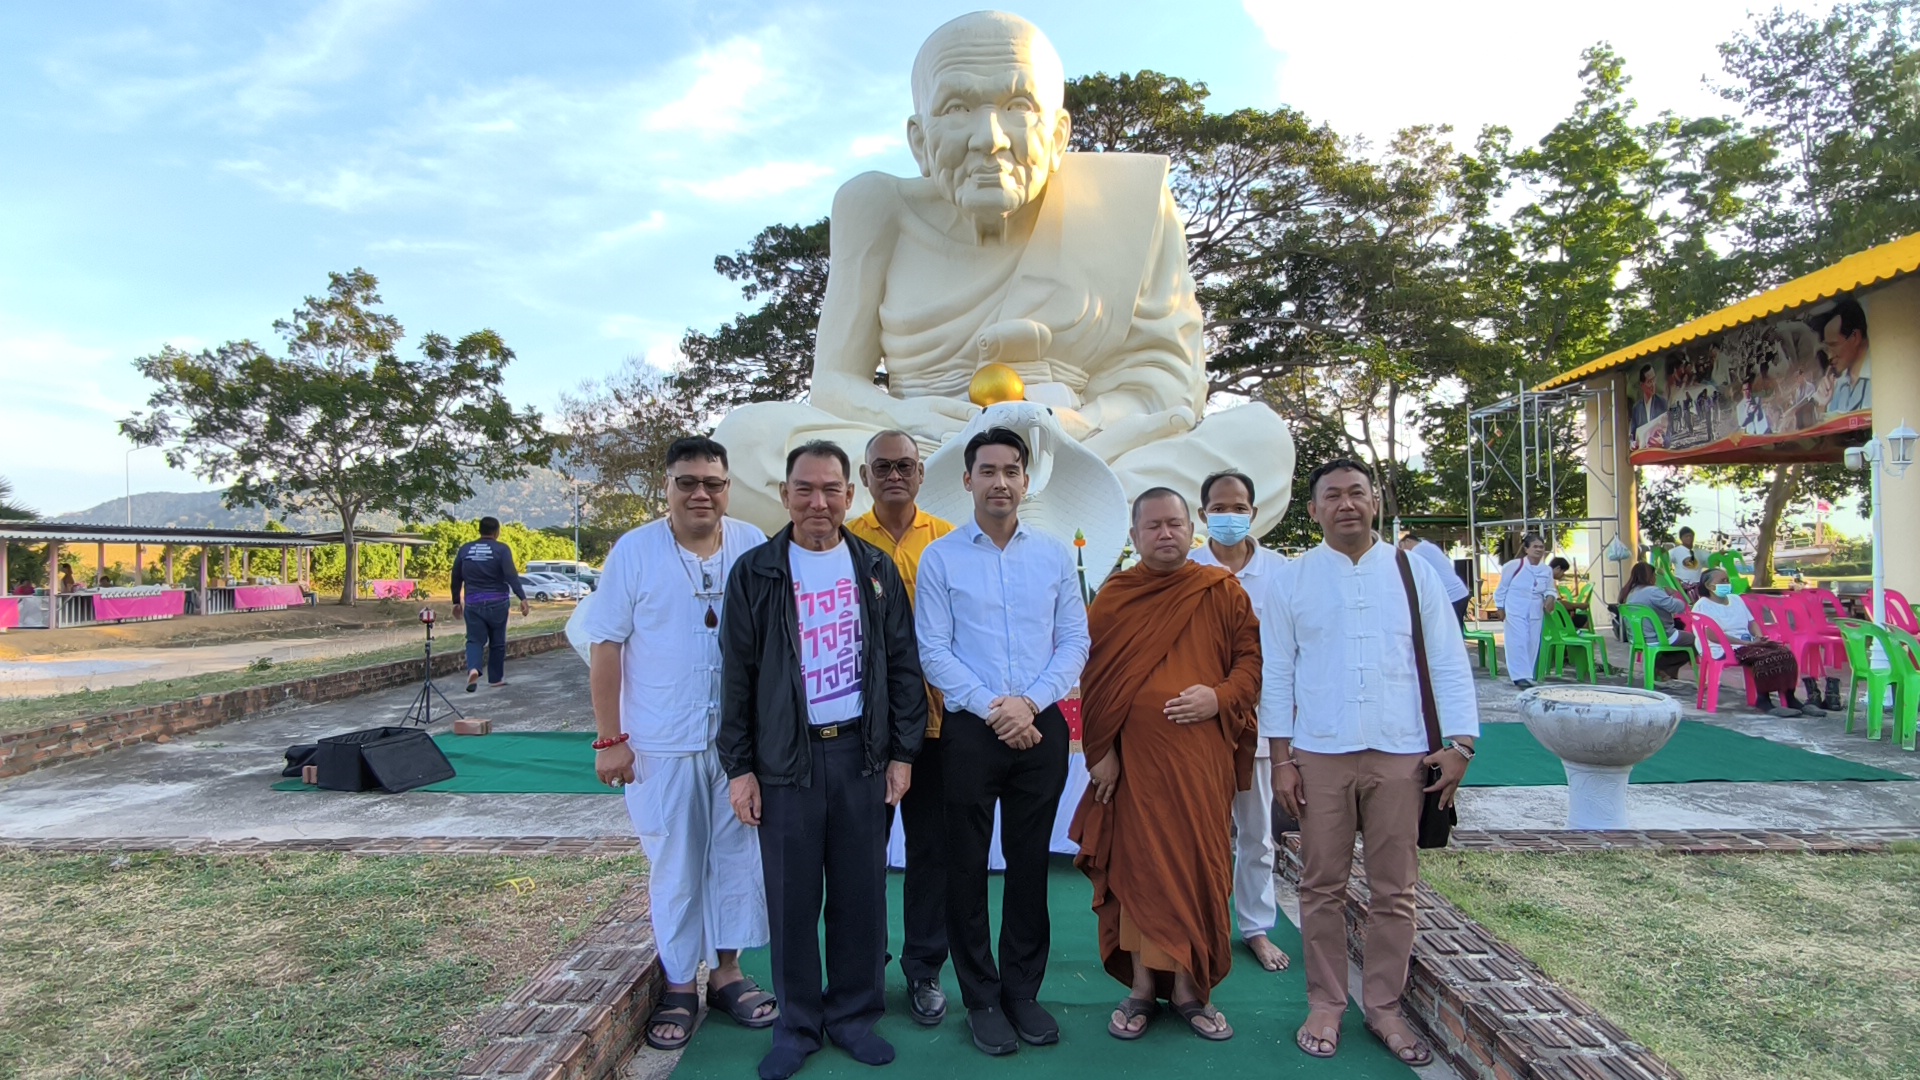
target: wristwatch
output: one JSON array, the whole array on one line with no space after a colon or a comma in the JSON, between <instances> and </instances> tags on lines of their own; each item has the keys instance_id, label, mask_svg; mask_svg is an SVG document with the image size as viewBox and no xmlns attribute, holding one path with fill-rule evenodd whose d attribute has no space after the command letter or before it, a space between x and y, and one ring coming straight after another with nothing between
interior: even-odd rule
<instances>
[{"instance_id":1,"label":"wristwatch","mask_svg":"<svg viewBox=\"0 0 1920 1080\"><path fill-rule=\"evenodd\" d=\"M1470 762L1477 752L1471 747L1465 744L1453 741L1447 741L1444 748L1452 749L1465 759Z\"/></svg>"}]
</instances>

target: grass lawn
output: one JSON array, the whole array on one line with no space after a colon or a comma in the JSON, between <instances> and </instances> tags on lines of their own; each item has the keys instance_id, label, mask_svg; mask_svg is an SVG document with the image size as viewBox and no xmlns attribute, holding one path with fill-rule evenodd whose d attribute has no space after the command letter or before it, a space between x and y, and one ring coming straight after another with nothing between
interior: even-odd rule
<instances>
[{"instance_id":1,"label":"grass lawn","mask_svg":"<svg viewBox=\"0 0 1920 1080\"><path fill-rule=\"evenodd\" d=\"M1920 966L1920 845L1905 845L1888 855L1750 855L1718 857L1630 853L1563 855L1423 853L1422 872L1428 883L1694 1080L1920 1077Z\"/></svg>"},{"instance_id":2,"label":"grass lawn","mask_svg":"<svg viewBox=\"0 0 1920 1080\"><path fill-rule=\"evenodd\" d=\"M421 658L422 650L418 643L322 659L288 661L263 668L216 672L91 691L83 691L44 697L0 700L0 732L30 729L52 723L154 704L316 676L396 661ZM515 621L509 625L509 639L560 631L566 625L566 616ZM439 643L438 654L462 648L462 638L450 636Z\"/></svg>"},{"instance_id":3,"label":"grass lawn","mask_svg":"<svg viewBox=\"0 0 1920 1080\"><path fill-rule=\"evenodd\" d=\"M643 870L639 858L355 857L320 854L213 856L132 853L94 856L0 854L0 1078L384 1078L445 1076L472 1045L466 1024L513 989L592 922Z\"/></svg>"}]
</instances>

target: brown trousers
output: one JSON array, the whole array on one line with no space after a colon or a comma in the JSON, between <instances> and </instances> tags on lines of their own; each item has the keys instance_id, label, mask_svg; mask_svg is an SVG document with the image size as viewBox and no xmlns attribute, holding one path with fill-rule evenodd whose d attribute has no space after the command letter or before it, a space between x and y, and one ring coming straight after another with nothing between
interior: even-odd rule
<instances>
[{"instance_id":1,"label":"brown trousers","mask_svg":"<svg viewBox=\"0 0 1920 1080\"><path fill-rule=\"evenodd\" d=\"M1306 800L1300 820L1303 870L1299 893L1309 1007L1313 1012L1344 1012L1348 995L1348 958L1344 897L1350 878L1356 833L1364 840L1365 868L1371 898L1366 926L1361 1005L1365 1018L1398 1017L1416 928L1415 889L1419 874L1418 821L1423 798L1422 754L1392 754L1372 750L1336 755L1315 754L1295 749Z\"/></svg>"}]
</instances>

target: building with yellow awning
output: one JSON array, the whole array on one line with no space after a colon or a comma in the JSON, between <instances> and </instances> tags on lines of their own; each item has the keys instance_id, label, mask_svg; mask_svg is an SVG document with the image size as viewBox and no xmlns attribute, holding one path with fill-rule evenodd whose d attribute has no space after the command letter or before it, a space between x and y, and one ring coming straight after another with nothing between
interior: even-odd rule
<instances>
[{"instance_id":1,"label":"building with yellow awning","mask_svg":"<svg viewBox=\"0 0 1920 1080\"><path fill-rule=\"evenodd\" d=\"M1588 514L1633 551L1640 551L1634 466L1798 462L1838 463L1855 446L1880 456L1881 540L1886 586L1920 600L1920 473L1906 477L1896 459L1913 454L1910 433L1920 418L1920 232L1877 247L1591 361L1534 387L1531 392L1578 391L1586 400ZM1602 592L1612 593L1625 566L1602 567Z\"/></svg>"}]
</instances>

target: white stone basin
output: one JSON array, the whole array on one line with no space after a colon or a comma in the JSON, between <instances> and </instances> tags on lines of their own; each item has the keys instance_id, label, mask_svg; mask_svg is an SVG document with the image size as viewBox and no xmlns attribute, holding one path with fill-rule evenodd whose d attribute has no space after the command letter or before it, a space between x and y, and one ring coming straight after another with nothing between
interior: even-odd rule
<instances>
[{"instance_id":1,"label":"white stone basin","mask_svg":"<svg viewBox=\"0 0 1920 1080\"><path fill-rule=\"evenodd\" d=\"M1534 738L1564 761L1593 766L1631 766L1646 760L1663 747L1676 730L1682 713L1679 704L1665 694L1625 687L1579 686L1542 686L1524 691L1519 698L1519 708L1527 728Z\"/></svg>"},{"instance_id":2,"label":"white stone basin","mask_svg":"<svg viewBox=\"0 0 1920 1080\"><path fill-rule=\"evenodd\" d=\"M1526 726L1535 739L1561 759L1568 776L1568 828L1585 830L1630 829L1627 807L1630 769L1662 749L1677 729L1682 714L1678 703L1664 694L1627 687L1577 686L1540 686L1521 692L1518 706Z\"/></svg>"}]
</instances>

